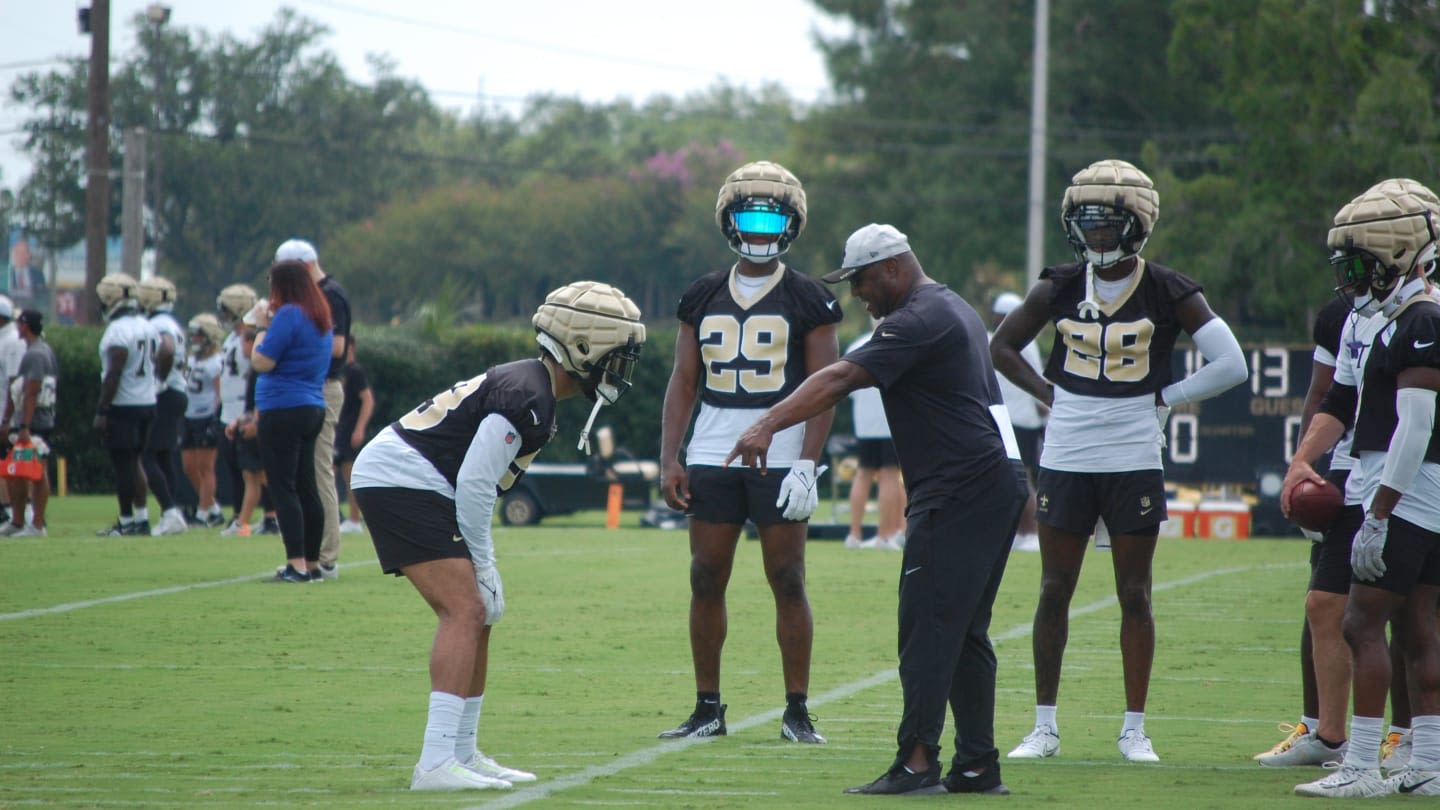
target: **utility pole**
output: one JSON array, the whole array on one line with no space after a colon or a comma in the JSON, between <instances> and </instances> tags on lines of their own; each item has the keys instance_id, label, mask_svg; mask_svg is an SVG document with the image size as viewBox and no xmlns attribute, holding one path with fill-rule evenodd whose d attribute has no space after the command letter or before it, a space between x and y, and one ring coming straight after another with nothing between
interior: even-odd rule
<instances>
[{"instance_id":1,"label":"utility pole","mask_svg":"<svg viewBox=\"0 0 1440 810\"><path fill-rule=\"evenodd\" d=\"M122 271L138 279L144 245L144 209L146 150L147 133L142 127L133 127L125 132L123 166L121 227L122 231Z\"/></svg>"},{"instance_id":2,"label":"utility pole","mask_svg":"<svg viewBox=\"0 0 1440 810\"><path fill-rule=\"evenodd\" d=\"M1027 290L1037 282L1044 264L1043 245L1043 228L1047 206L1045 198L1045 177L1048 93L1048 58L1049 0L1036 0L1032 68L1032 103L1029 162L1029 188L1027 234Z\"/></svg>"},{"instance_id":3,"label":"utility pole","mask_svg":"<svg viewBox=\"0 0 1440 810\"><path fill-rule=\"evenodd\" d=\"M151 200L153 268L156 276L161 275L162 234L164 222L162 215L163 203L163 179L160 134L162 130L161 112L164 95L164 72L163 67L164 47L162 37L162 27L168 22L172 11L169 6L157 2L147 5L146 16L153 29L152 74L154 85L154 101L152 107L152 123L147 145L149 159L148 170L152 186Z\"/></svg>"},{"instance_id":4,"label":"utility pole","mask_svg":"<svg viewBox=\"0 0 1440 810\"><path fill-rule=\"evenodd\" d=\"M86 238L86 288L83 293L87 304L77 307L76 318L80 324L94 321L96 307L89 304L89 297L106 271L106 243L109 215L109 170L108 137L110 121L109 76L108 72L110 0L93 0L89 17L91 44L88 83L86 210L85 222Z\"/></svg>"}]
</instances>

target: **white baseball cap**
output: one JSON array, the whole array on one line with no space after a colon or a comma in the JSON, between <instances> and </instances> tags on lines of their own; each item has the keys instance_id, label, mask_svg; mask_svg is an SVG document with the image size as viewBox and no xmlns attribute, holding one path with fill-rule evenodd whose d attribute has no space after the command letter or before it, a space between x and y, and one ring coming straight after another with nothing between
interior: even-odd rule
<instances>
[{"instance_id":1,"label":"white baseball cap","mask_svg":"<svg viewBox=\"0 0 1440 810\"><path fill-rule=\"evenodd\" d=\"M274 258L275 262L288 261L298 261L306 263L318 262L318 255L316 250L310 242L300 239L290 239L281 244L277 249Z\"/></svg>"},{"instance_id":2,"label":"white baseball cap","mask_svg":"<svg viewBox=\"0 0 1440 810\"><path fill-rule=\"evenodd\" d=\"M1007 315L1020 306L1023 302L1022 297L1015 293L1011 292L1003 292L996 296L992 305L992 310L993 314Z\"/></svg>"},{"instance_id":3,"label":"white baseball cap","mask_svg":"<svg viewBox=\"0 0 1440 810\"><path fill-rule=\"evenodd\" d=\"M911 251L908 237L891 225L872 223L857 230L847 239L840 269L832 271L821 277L826 283L837 283L851 277L863 267Z\"/></svg>"}]
</instances>

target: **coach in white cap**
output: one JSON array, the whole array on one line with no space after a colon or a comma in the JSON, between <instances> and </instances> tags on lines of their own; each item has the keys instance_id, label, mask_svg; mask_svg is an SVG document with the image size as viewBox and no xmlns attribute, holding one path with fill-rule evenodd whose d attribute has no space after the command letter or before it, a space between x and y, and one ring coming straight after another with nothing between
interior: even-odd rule
<instances>
[{"instance_id":1,"label":"coach in white cap","mask_svg":"<svg viewBox=\"0 0 1440 810\"><path fill-rule=\"evenodd\" d=\"M320 553L320 570L325 580L338 577L338 559L340 547L340 526L339 505L334 472L334 445L336 428L344 398L342 379L347 349L351 339L351 313L348 295L342 286L322 269L315 247L307 240L290 238L276 249L275 261L299 261L307 266L312 278L322 291L330 307L333 325L333 342L332 357L324 387L326 410L324 424L317 440L314 463L324 514L324 533Z\"/></svg>"},{"instance_id":2,"label":"coach in white cap","mask_svg":"<svg viewBox=\"0 0 1440 810\"><path fill-rule=\"evenodd\" d=\"M847 239L842 267L822 277L831 284L845 279L873 317L883 318L868 343L809 377L797 390L767 411L742 435L728 457L764 469L772 434L830 408L855 388L879 387L908 493L908 523L899 594L899 668L903 697L896 758L878 779L845 792L865 794L1006 793L993 738L996 660L988 636L992 605L1006 565L1016 524L1028 490L989 352L985 323L965 299L925 274L905 235L890 225L869 224ZM939 754L948 703L954 709L955 747L949 772L942 781Z\"/></svg>"}]
</instances>

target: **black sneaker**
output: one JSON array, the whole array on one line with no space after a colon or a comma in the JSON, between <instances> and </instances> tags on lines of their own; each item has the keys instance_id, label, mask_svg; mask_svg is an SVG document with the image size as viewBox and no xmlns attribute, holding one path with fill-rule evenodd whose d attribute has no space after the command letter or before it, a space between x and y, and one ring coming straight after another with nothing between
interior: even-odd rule
<instances>
[{"instance_id":1,"label":"black sneaker","mask_svg":"<svg viewBox=\"0 0 1440 810\"><path fill-rule=\"evenodd\" d=\"M151 525L147 519L142 521L135 521L127 526L121 526L121 534L127 536L151 536Z\"/></svg>"},{"instance_id":2,"label":"black sneaker","mask_svg":"<svg viewBox=\"0 0 1440 810\"><path fill-rule=\"evenodd\" d=\"M306 573L299 572L291 566L287 564L285 567L276 573L274 581L278 582L295 583L307 583L311 581L311 577Z\"/></svg>"},{"instance_id":3,"label":"black sneaker","mask_svg":"<svg viewBox=\"0 0 1440 810\"><path fill-rule=\"evenodd\" d=\"M128 533L125 531L127 527L122 524L118 521L110 527L96 531L96 536L103 537L113 537L124 536Z\"/></svg>"},{"instance_id":4,"label":"black sneaker","mask_svg":"<svg viewBox=\"0 0 1440 810\"><path fill-rule=\"evenodd\" d=\"M983 771L974 776L965 776L963 772L953 767L942 783L949 793L964 793L994 795L1009 795L1011 790L1001 781L999 765L995 764L988 767Z\"/></svg>"},{"instance_id":5,"label":"black sneaker","mask_svg":"<svg viewBox=\"0 0 1440 810\"><path fill-rule=\"evenodd\" d=\"M262 521L259 530L253 533L263 535L277 535L281 533L277 518L273 517L265 517Z\"/></svg>"},{"instance_id":6,"label":"black sneaker","mask_svg":"<svg viewBox=\"0 0 1440 810\"><path fill-rule=\"evenodd\" d=\"M948 792L940 780L941 768L937 763L922 772L912 773L903 766L897 765L875 780L865 785L844 789L845 794L896 795L922 795Z\"/></svg>"},{"instance_id":7,"label":"black sneaker","mask_svg":"<svg viewBox=\"0 0 1440 810\"><path fill-rule=\"evenodd\" d=\"M809 714L804 705L793 708L787 708L782 719L781 738L792 742L816 744L826 744L826 739L815 731L813 724L816 716Z\"/></svg>"},{"instance_id":8,"label":"black sneaker","mask_svg":"<svg viewBox=\"0 0 1440 810\"><path fill-rule=\"evenodd\" d=\"M222 513L216 512L206 516L202 516L201 521L204 526L213 528L226 526L227 522Z\"/></svg>"},{"instance_id":9,"label":"black sneaker","mask_svg":"<svg viewBox=\"0 0 1440 810\"><path fill-rule=\"evenodd\" d=\"M663 739L693 737L703 737L726 736L727 731L724 719L727 704L709 704L697 703L695 710L689 718L678 727L661 733L657 737Z\"/></svg>"}]
</instances>

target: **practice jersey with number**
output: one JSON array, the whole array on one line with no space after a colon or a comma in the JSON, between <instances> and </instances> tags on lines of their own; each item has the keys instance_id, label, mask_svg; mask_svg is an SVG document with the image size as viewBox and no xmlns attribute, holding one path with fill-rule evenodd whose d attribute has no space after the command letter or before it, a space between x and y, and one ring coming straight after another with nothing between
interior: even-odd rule
<instances>
[{"instance_id":1,"label":"practice jersey with number","mask_svg":"<svg viewBox=\"0 0 1440 810\"><path fill-rule=\"evenodd\" d=\"M221 349L222 367L220 379L220 419L228 424L241 417L247 409L246 405L251 363L244 350L244 338L237 331L232 331L225 338Z\"/></svg>"},{"instance_id":2,"label":"practice jersey with number","mask_svg":"<svg viewBox=\"0 0 1440 810\"><path fill-rule=\"evenodd\" d=\"M187 381L187 405L185 419L213 419L219 414L219 396L216 389L216 381L220 378L223 371L223 353L218 352L207 357L191 356L187 365L186 377Z\"/></svg>"},{"instance_id":3,"label":"practice jersey with number","mask_svg":"<svg viewBox=\"0 0 1440 810\"><path fill-rule=\"evenodd\" d=\"M1048 307L1056 333L1044 376L1056 386L1040 463L1044 468L1072 472L1122 472L1162 468L1160 427L1156 415L1155 393L1173 381L1171 355L1181 327L1176 309L1183 300L1202 291L1199 284L1174 270L1140 259L1127 282L1107 301L1097 289L1098 307L1087 304L1086 264L1080 262L1045 268L1040 276L1053 284Z\"/></svg>"},{"instance_id":4,"label":"practice jersey with number","mask_svg":"<svg viewBox=\"0 0 1440 810\"><path fill-rule=\"evenodd\" d=\"M502 416L516 429L503 440L510 444L518 443L517 455L508 474L501 478L498 489L507 491L523 473L533 458L555 433L556 400L549 370L541 360L531 359L503 364L471 379L459 382L423 403L390 426L399 437L428 461L455 488L461 467L482 420L493 413ZM406 486L396 480L392 470L389 486Z\"/></svg>"},{"instance_id":5,"label":"practice jersey with number","mask_svg":"<svg viewBox=\"0 0 1440 810\"><path fill-rule=\"evenodd\" d=\"M99 344L102 381L110 369L109 349L122 347L127 351L115 396L110 404L122 406L152 406L156 404L157 387L153 369L153 356L158 343L158 334L148 320L136 314L129 314L116 318L107 325Z\"/></svg>"},{"instance_id":6,"label":"practice jersey with number","mask_svg":"<svg viewBox=\"0 0 1440 810\"><path fill-rule=\"evenodd\" d=\"M821 283L781 263L776 272L760 280L739 275L738 267L703 275L681 295L677 318L695 329L701 360L701 406L686 454L687 465L720 466L740 435L768 409L796 389L812 370L806 368L806 336L814 329L839 322L843 314L833 294ZM775 434L768 456L769 466L788 467L799 457L804 436L803 422Z\"/></svg>"},{"instance_id":7,"label":"practice jersey with number","mask_svg":"<svg viewBox=\"0 0 1440 810\"><path fill-rule=\"evenodd\" d=\"M1314 362L1337 370L1341 357L1348 351L1359 351L1359 346L1347 346L1347 340L1352 343L1355 339L1352 321L1358 321L1360 317L1345 299L1335 296L1317 314L1312 331L1312 336L1315 346L1312 357ZM1332 450L1329 466L1331 470L1348 470L1354 467L1356 459L1350 454L1353 431L1348 429Z\"/></svg>"},{"instance_id":8,"label":"practice jersey with number","mask_svg":"<svg viewBox=\"0 0 1440 810\"><path fill-rule=\"evenodd\" d=\"M169 335L173 341L174 359L170 373L159 385L161 389L167 388L183 392L187 390L186 370L187 356L186 352L187 342L185 331L169 312L156 312L150 316L150 322L157 332L157 353L165 335Z\"/></svg>"},{"instance_id":9,"label":"practice jersey with number","mask_svg":"<svg viewBox=\"0 0 1440 810\"><path fill-rule=\"evenodd\" d=\"M1365 486L1364 500L1367 507L1378 489L1386 454L1398 422L1396 403L1399 374L1411 368L1440 368L1440 301L1426 297L1406 304L1396 317L1383 324L1373 341L1363 369L1352 448L1359 459ZM1432 531L1440 531L1440 444L1433 430L1421 467L1410 488L1403 494L1392 514Z\"/></svg>"}]
</instances>

